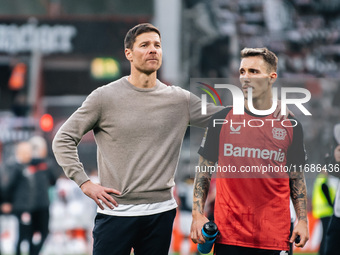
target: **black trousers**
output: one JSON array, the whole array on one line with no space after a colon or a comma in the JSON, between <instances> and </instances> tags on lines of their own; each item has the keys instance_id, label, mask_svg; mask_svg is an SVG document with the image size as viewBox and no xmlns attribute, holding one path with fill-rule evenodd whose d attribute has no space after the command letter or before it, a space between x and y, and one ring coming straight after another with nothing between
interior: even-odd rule
<instances>
[{"instance_id":1,"label":"black trousers","mask_svg":"<svg viewBox=\"0 0 340 255\"><path fill-rule=\"evenodd\" d=\"M93 232L94 243L93 244L93 255L130 255L131 250L133 247L135 255L168 255L171 239L173 223L176 213L176 209L174 209L169 211L153 215L126 217L105 215L98 213L95 219L95 226Z\"/></svg>"},{"instance_id":2,"label":"black trousers","mask_svg":"<svg viewBox=\"0 0 340 255\"><path fill-rule=\"evenodd\" d=\"M16 255L21 255L21 244L24 240L31 241L32 234L31 223L31 216L29 212L17 211L15 211L14 214L17 218L18 222L18 239L16 245Z\"/></svg>"},{"instance_id":3,"label":"black trousers","mask_svg":"<svg viewBox=\"0 0 340 255\"><path fill-rule=\"evenodd\" d=\"M21 243L26 239L29 243L29 255L38 255L48 235L49 231L48 227L49 221L49 207L43 208L29 213L27 212L15 212L15 216L17 217L18 221L18 240L16 246L16 255L21 255ZM33 235L35 232L39 232L41 236L40 242L36 243L33 242Z\"/></svg>"},{"instance_id":4,"label":"black trousers","mask_svg":"<svg viewBox=\"0 0 340 255\"><path fill-rule=\"evenodd\" d=\"M31 229L30 246L30 255L38 255L49 233L49 209L47 206L46 208L42 208L31 212ZM33 235L35 232L39 232L41 236L41 238L38 243L34 243L32 237L33 239Z\"/></svg>"},{"instance_id":5,"label":"black trousers","mask_svg":"<svg viewBox=\"0 0 340 255\"><path fill-rule=\"evenodd\" d=\"M327 231L331 217L322 217L324 218L320 218L322 225L323 232L322 233L322 237L319 250L319 255L325 255L325 246Z\"/></svg>"},{"instance_id":6,"label":"black trousers","mask_svg":"<svg viewBox=\"0 0 340 255\"><path fill-rule=\"evenodd\" d=\"M340 218L339 218L334 215L331 218L328 228L326 236L324 254L327 255L339 255L340 253Z\"/></svg>"}]
</instances>

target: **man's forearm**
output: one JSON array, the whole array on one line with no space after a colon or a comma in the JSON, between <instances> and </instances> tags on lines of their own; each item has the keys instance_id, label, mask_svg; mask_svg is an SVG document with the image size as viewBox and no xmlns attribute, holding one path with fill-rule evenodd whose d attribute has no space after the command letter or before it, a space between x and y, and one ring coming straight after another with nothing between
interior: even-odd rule
<instances>
[{"instance_id":1,"label":"man's forearm","mask_svg":"<svg viewBox=\"0 0 340 255\"><path fill-rule=\"evenodd\" d=\"M305 181L304 174L303 172L294 172L290 173L290 184L291 196L298 219L298 220L302 220L307 221L307 194Z\"/></svg>"},{"instance_id":2,"label":"man's forearm","mask_svg":"<svg viewBox=\"0 0 340 255\"><path fill-rule=\"evenodd\" d=\"M207 197L209 190L211 178L211 176L210 172L202 172L200 171L196 173L194 185L193 209L193 213L197 212L201 214L205 213L204 212L204 207ZM209 161L205 159L202 157L200 157L199 162L200 169L206 169L208 168L204 166L210 166L214 165L214 162Z\"/></svg>"}]
</instances>

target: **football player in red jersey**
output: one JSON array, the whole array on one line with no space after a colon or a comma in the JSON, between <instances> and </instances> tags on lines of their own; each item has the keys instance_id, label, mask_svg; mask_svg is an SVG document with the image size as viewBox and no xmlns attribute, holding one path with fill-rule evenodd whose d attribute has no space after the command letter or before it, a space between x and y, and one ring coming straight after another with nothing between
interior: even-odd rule
<instances>
[{"instance_id":1,"label":"football player in red jersey","mask_svg":"<svg viewBox=\"0 0 340 255\"><path fill-rule=\"evenodd\" d=\"M272 114L265 116L257 116L248 110L248 98L252 100L253 107L258 110L269 110L272 105L272 87L277 78L277 56L266 48L246 48L241 51L241 61L239 70L245 103L245 115L234 115L232 106L224 109L212 117L206 135L205 140L200 149L199 169L211 169L217 162L220 169L231 169L227 166L233 166L233 172L225 173L217 173L216 180L215 222L218 226L220 233L215 245L215 254L281 254L289 249L289 243L293 242L299 235L300 241L294 244L298 247L303 247L309 238L307 216L307 200L305 180L303 170L297 166L303 166L306 160L303 139L303 131L300 123L291 116L291 125L283 125L277 121L271 121L272 125L266 125L259 127L244 124L257 120L262 123L276 119ZM197 243L205 243L201 231L203 224L208 221L203 212L211 178L211 171L196 171L194 188L193 215L191 230L191 239ZM290 217L289 200L291 196L297 214L298 220L290 238ZM222 124L216 125L215 119L224 120ZM249 87L252 91L252 97L248 96ZM234 127L223 123L236 123Z\"/></svg>"}]
</instances>

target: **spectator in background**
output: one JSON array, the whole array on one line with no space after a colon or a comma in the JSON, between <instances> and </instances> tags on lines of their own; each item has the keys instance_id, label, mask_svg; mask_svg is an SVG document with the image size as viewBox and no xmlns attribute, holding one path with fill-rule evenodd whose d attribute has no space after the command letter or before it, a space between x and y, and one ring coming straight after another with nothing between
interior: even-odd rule
<instances>
[{"instance_id":1,"label":"spectator in background","mask_svg":"<svg viewBox=\"0 0 340 255\"><path fill-rule=\"evenodd\" d=\"M335 197L337 185L337 181L332 178L336 178L328 175L327 169L323 169L322 173L319 173L314 183L312 199L312 210L313 216L321 221L322 225L322 237L319 252L320 255L324 255L324 246L326 233L327 227L328 229L329 222L333 213L333 205Z\"/></svg>"},{"instance_id":2,"label":"spectator in background","mask_svg":"<svg viewBox=\"0 0 340 255\"><path fill-rule=\"evenodd\" d=\"M49 207L50 203L49 198L49 193L48 193L50 186L55 184L57 177L56 173L54 173L50 163L47 161L48 151L47 144L44 138L39 136L33 136L29 141L32 147L32 160L29 167L30 173L33 174L34 184L34 189L32 193L31 223L30 251L30 255L38 255L48 235L49 231Z\"/></svg>"},{"instance_id":3,"label":"spectator in background","mask_svg":"<svg viewBox=\"0 0 340 255\"><path fill-rule=\"evenodd\" d=\"M329 223L326 236L325 247L325 255L338 255L340 250L340 241L339 243L340 237L340 185L339 183L334 204L334 211ZM340 123L334 126L334 138L336 146L333 152L333 156L331 158L331 163L329 169L328 169L330 174L335 174L339 179L340 161Z\"/></svg>"},{"instance_id":4,"label":"spectator in background","mask_svg":"<svg viewBox=\"0 0 340 255\"><path fill-rule=\"evenodd\" d=\"M32 190L34 183L33 175L29 170L29 164L32 158L32 147L30 143L26 141L16 144L14 150L14 155L4 163L3 168L4 198L4 202L1 207L3 213L9 214L13 214L17 217L19 225L18 228L18 240L16 246L16 255L21 255L21 243L25 240L29 240L31 234L30 232L31 216L30 212L32 207Z\"/></svg>"},{"instance_id":5,"label":"spectator in background","mask_svg":"<svg viewBox=\"0 0 340 255\"><path fill-rule=\"evenodd\" d=\"M340 185L338 185L337 193L336 196L334 204L334 212L330 220L327 231L325 245L324 254L327 255L338 255L340 250L340 241L339 243L340 237Z\"/></svg>"}]
</instances>

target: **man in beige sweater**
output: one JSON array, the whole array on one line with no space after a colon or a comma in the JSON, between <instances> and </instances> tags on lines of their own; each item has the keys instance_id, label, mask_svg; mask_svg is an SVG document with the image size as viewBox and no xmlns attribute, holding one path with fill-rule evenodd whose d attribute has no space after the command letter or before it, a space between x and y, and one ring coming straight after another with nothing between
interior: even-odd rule
<instances>
[{"instance_id":1,"label":"man in beige sweater","mask_svg":"<svg viewBox=\"0 0 340 255\"><path fill-rule=\"evenodd\" d=\"M173 222L177 205L172 193L174 178L183 139L188 124L200 127L206 127L210 116L224 108L208 104L207 115L201 115L201 102L198 97L179 87L166 85L157 79L157 71L162 63L162 51L160 33L158 29L150 24L140 24L129 30L125 39L125 55L131 66L130 75L98 88L90 94L79 109L75 111L59 130L53 141L53 151L58 162L68 177L76 182L85 194L94 200L99 206L93 233L94 240L93 255L129 255L132 247L135 254L166 255L169 249ZM93 131L97 145L97 156L100 185L91 182L78 157L77 146L83 136L90 130Z\"/></svg>"}]
</instances>

